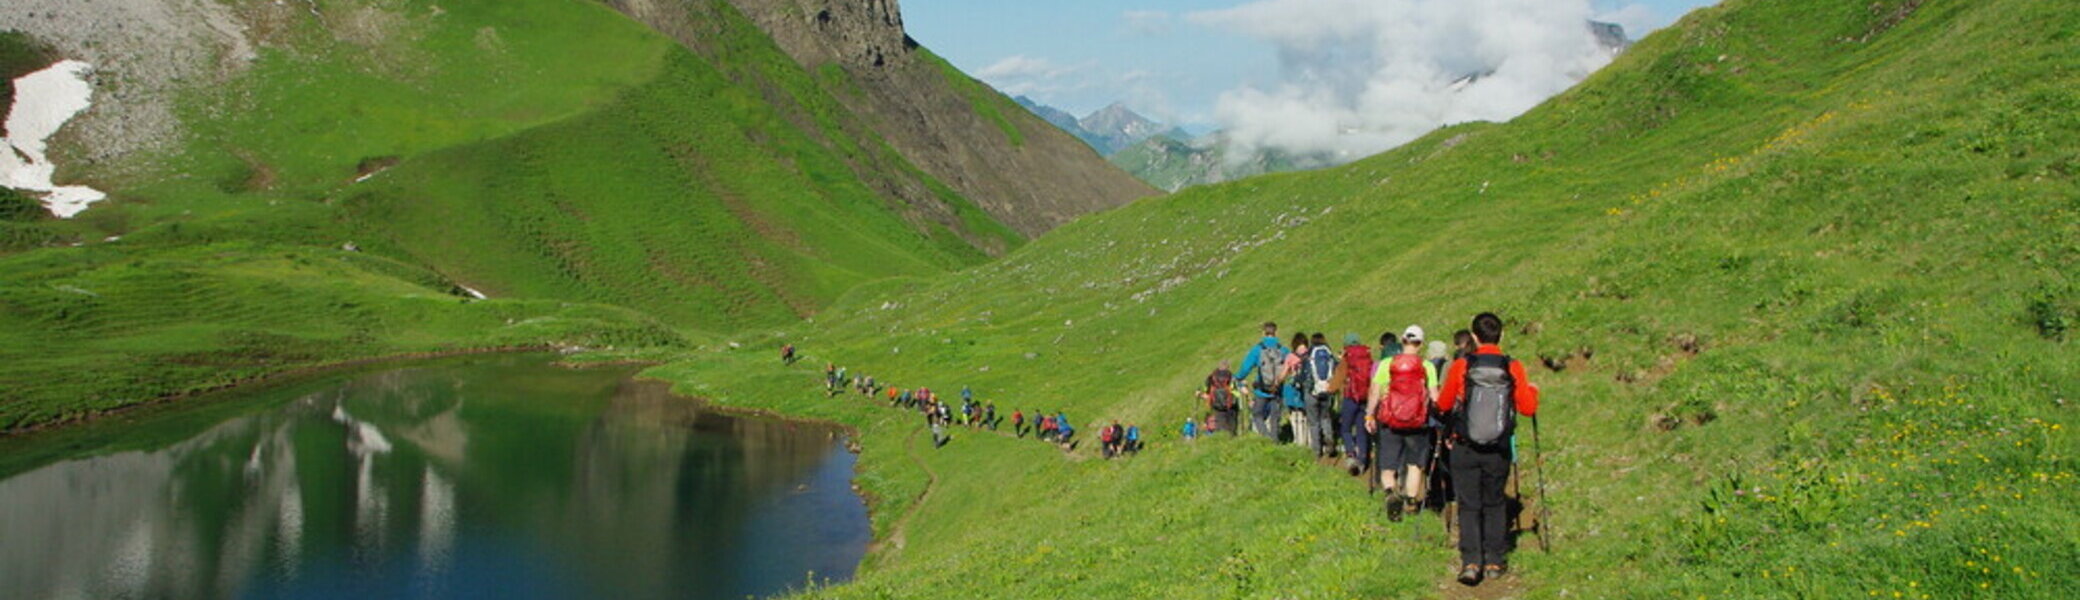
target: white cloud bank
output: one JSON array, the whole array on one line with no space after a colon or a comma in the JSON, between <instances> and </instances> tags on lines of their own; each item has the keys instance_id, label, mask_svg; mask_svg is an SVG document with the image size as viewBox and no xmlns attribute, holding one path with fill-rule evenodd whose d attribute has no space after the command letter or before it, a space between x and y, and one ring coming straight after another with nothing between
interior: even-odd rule
<instances>
[{"instance_id":1,"label":"white cloud bank","mask_svg":"<svg viewBox=\"0 0 2080 600\"><path fill-rule=\"evenodd\" d=\"M1012 95L1026 95L1048 93L1056 93L1083 88L1089 85L1075 76L1086 69L1081 65L1063 65L1045 58L1027 56L1022 54L1007 57L975 72L975 77L988 83L999 90Z\"/></svg>"},{"instance_id":2,"label":"white cloud bank","mask_svg":"<svg viewBox=\"0 0 2080 600\"><path fill-rule=\"evenodd\" d=\"M1283 80L1271 87L1245 86L1220 95L1214 116L1245 156L1256 149L1273 148L1301 154L1327 154L1340 163L1404 144L1443 125L1480 120L1509 120L1583 79L1612 60L1584 24L1595 15L1588 0L1261 0L1232 8L1187 14L1192 23L1230 30L1277 46Z\"/></svg>"}]
</instances>

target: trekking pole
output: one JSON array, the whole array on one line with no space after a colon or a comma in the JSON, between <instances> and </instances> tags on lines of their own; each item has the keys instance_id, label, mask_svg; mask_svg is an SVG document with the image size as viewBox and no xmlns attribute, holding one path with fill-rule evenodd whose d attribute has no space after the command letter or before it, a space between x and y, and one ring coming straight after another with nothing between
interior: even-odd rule
<instances>
[{"instance_id":1,"label":"trekking pole","mask_svg":"<svg viewBox=\"0 0 2080 600\"><path fill-rule=\"evenodd\" d=\"M1549 519L1548 502L1544 484L1542 451L1539 440L1539 429L1536 415L1531 418L1533 434L1534 456L1534 469L1537 480L1536 487L1538 494L1538 536L1541 552L1550 553L1549 542Z\"/></svg>"}]
</instances>

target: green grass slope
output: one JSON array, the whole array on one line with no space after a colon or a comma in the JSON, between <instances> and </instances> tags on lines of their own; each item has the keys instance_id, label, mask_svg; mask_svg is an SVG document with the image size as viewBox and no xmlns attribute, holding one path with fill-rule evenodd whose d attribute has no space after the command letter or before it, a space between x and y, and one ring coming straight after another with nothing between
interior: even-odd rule
<instances>
[{"instance_id":1,"label":"green grass slope","mask_svg":"<svg viewBox=\"0 0 2080 600\"><path fill-rule=\"evenodd\" d=\"M991 265L939 279L858 288L813 322L774 336L898 386L972 387L1000 408L1066 410L1087 434L1112 418L1144 425L1156 447L1128 462L1092 461L1088 448L1068 458L1036 442L965 432L933 451L917 417L853 398L822 400L813 369L772 365L768 346L693 355L650 372L726 404L775 409L852 423L863 428L862 487L875 496L878 545L856 583L820 592L831 597L1394 597L1458 594L1434 516L1390 526L1359 483L1257 439L1175 442L1174 424L1201 411L1187 394L1215 361L1240 359L1260 321L1371 339L1414 322L1447 333L1487 309L1511 323L1504 346L1531 365L1546 397L1542 419L1554 554L1539 554L1525 537L1507 592L1526 597L2062 597L2080 585L2080 536L2070 401L2080 389L2080 363L2069 359L2080 249L2078 12L2046 2L1809 2L1730 0L1652 36L1582 85L1510 123L1457 126L1377 157L1321 172L1267 176L1138 203L1064 226Z\"/></svg>"},{"instance_id":2,"label":"green grass slope","mask_svg":"<svg viewBox=\"0 0 2080 600\"><path fill-rule=\"evenodd\" d=\"M187 135L167 153L81 167L79 176L113 196L72 220L38 219L20 198L0 200L0 430L59 420L302 366L391 354L517 345L676 345L689 332L786 323L814 312L854 285L887 277L937 275L1022 244L1022 237L905 163L876 138L856 135L813 79L741 18L721 25L736 61L722 69L607 7L573 0L527 0L454 6L421 1L338 3L318 13L256 1L241 13L260 55L227 78L177 98ZM936 195L930 210L901 202L888 188L898 179ZM882 162L884 178L864 178L846 165L864 155ZM494 302L464 304L464 286L493 295ZM9 58L34 40L3 38Z\"/></svg>"}]
</instances>

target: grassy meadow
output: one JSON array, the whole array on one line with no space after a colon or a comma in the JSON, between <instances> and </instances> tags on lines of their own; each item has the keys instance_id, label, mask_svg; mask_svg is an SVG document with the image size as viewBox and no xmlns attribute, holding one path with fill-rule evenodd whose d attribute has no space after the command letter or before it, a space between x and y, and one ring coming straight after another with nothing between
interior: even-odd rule
<instances>
[{"instance_id":1,"label":"grassy meadow","mask_svg":"<svg viewBox=\"0 0 2080 600\"><path fill-rule=\"evenodd\" d=\"M178 99L188 135L170 152L81 167L75 176L110 192L114 199L70 220L41 218L20 198L0 200L0 431L60 421L293 369L371 357L518 346L677 347L719 331L797 321L861 282L938 274L980 263L1025 239L909 164L877 138L861 137L825 87L842 85L843 73L811 75L732 9L716 27L731 63L712 63L603 5L565 0L529 0L456 6L416 0L362 7L380 27L339 27L294 9L259 36L260 56L232 77ZM940 220L885 193L905 184L929 185L951 216ZM8 69L44 55L32 39L0 37ZM894 172L863 179L854 164L886 165ZM469 289L493 300L472 303Z\"/></svg>"},{"instance_id":2,"label":"grassy meadow","mask_svg":"<svg viewBox=\"0 0 2080 600\"><path fill-rule=\"evenodd\" d=\"M1530 597L2062 597L2080 581L2071 407L2080 365L2068 357L2080 236L2074 39L2080 15L2042 2L1728 2L1648 38L1591 80L1511 123L1449 127L1409 146L1344 167L1198 188L1084 219L1042 237L1002 260L949 276L862 286L809 323L740 333L741 351L692 354L649 372L718 402L832 419L863 428L862 486L875 496L879 548L856 583L818 592L831 597L1386 597L1471 595L1446 580L1455 559L1433 517L1389 525L1361 482L1312 463L1304 451L1246 438L1177 443L1176 424L1201 413L1189 392L1218 360L1240 361L1260 322L1371 340L1414 322L1444 333L1491 309L1510 322L1504 347L1531 366L1546 395L1542 422L1554 553L1540 554L1527 536L1499 593ZM1039 442L957 430L950 446L933 451L921 418L858 399L823 400L816 370L827 359L902 387L973 388L1007 415L1013 408L1066 411L1086 435L1114 419L1143 425L1154 448L1131 461L1102 461L1088 447L1067 456ZM804 347L810 361L785 370L769 354L783 340Z\"/></svg>"},{"instance_id":3,"label":"grassy meadow","mask_svg":"<svg viewBox=\"0 0 2080 600\"><path fill-rule=\"evenodd\" d=\"M193 176L140 179L77 221L6 224L82 245L0 253L0 428L39 424L299 366L400 353L551 344L609 348L580 360L649 359L648 375L724 405L836 421L861 432L860 486L871 498L877 544L855 582L804 594L837 598L1098 597L1251 598L1501 597L2062 598L2080 586L2080 534L2072 408L2080 366L2068 353L2080 311L2080 79L2080 11L2038 0L1723 1L1647 38L1584 83L1508 124L1462 124L1348 166L1200 187L1097 214L1025 241L958 201L963 231L921 222L844 165L895 160L875 141L844 141L829 94L844 73L801 71L739 19L723 26L743 63L710 65L594 4L533 0L459 9L399 44L403 52L455 58L501 46L517 70L471 72L347 51L268 54L230 95L255 107L207 132L165 168ZM1454 561L1435 515L1389 524L1361 482L1259 438L1178 441L1177 424L1202 413L1189 394L1217 361L1240 361L1260 322L1369 340L1412 323L1445 335L1485 310L1505 316L1505 345L1544 389L1541 430L1552 554L1522 538L1511 578L1468 591L1447 580ZM828 360L901 387L972 388L1000 411L1065 411L1087 439L1110 420L1140 424L1151 448L1127 461L966 429L935 450L919 416L854 396L824 398L818 368ZM422 102L450 106L362 141L292 139L343 116ZM317 98L340 78L366 78L368 98ZM476 20L543 24L481 43ZM785 368L774 350L791 341L809 358ZM347 112L298 118L282 106ZM194 111L233 105L200 97Z\"/></svg>"}]
</instances>

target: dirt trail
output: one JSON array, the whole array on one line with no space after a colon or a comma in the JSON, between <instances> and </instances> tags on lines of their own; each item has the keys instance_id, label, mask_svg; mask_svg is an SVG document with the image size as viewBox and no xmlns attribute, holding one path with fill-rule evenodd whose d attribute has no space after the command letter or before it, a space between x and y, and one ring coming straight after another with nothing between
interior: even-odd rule
<instances>
[{"instance_id":1,"label":"dirt trail","mask_svg":"<svg viewBox=\"0 0 2080 600\"><path fill-rule=\"evenodd\" d=\"M1520 577L1512 574L1499 580L1482 582L1476 586L1466 586L1459 583L1450 575L1446 575L1436 584L1434 597L1447 600L1504 600L1522 597L1527 590Z\"/></svg>"},{"instance_id":2,"label":"dirt trail","mask_svg":"<svg viewBox=\"0 0 2080 600\"><path fill-rule=\"evenodd\" d=\"M914 518L926 505L938 484L938 478L936 474L918 453L916 444L920 434L928 429L920 428L912 431L905 441L906 452L910 458L927 476L926 486L913 501L906 511L891 528L885 542L880 543L887 551L885 556L879 560L886 562L895 560L906 546L906 538L907 528Z\"/></svg>"}]
</instances>

